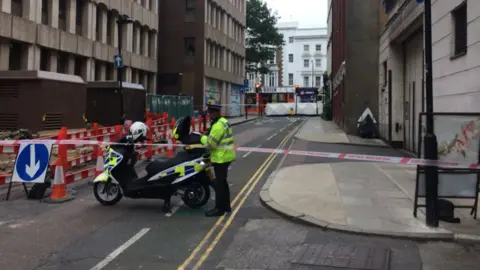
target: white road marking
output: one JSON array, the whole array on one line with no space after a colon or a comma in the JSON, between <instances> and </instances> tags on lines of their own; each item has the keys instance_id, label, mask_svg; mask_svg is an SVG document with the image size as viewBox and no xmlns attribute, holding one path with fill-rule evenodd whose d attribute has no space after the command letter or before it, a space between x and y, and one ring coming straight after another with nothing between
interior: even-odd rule
<instances>
[{"instance_id":1,"label":"white road marking","mask_svg":"<svg viewBox=\"0 0 480 270\"><path fill-rule=\"evenodd\" d=\"M245 158L249 156L252 152L251 150L250 152L248 152L241 157L244 158ZM254 148L259 148L261 145L261 144L257 146Z\"/></svg>"},{"instance_id":2,"label":"white road marking","mask_svg":"<svg viewBox=\"0 0 480 270\"><path fill-rule=\"evenodd\" d=\"M126 242L120 246L106 257L106 258L90 269L93 270L98 270L102 269L115 259L118 256L129 247L137 241L143 236L151 229L149 228L143 228L136 234Z\"/></svg>"},{"instance_id":3,"label":"white road marking","mask_svg":"<svg viewBox=\"0 0 480 270\"><path fill-rule=\"evenodd\" d=\"M175 214L175 212L179 210L184 204L183 201L180 201L179 203L172 207L172 208L170 212L165 214L166 217L170 217Z\"/></svg>"},{"instance_id":4,"label":"white road marking","mask_svg":"<svg viewBox=\"0 0 480 270\"><path fill-rule=\"evenodd\" d=\"M273 135L267 138L267 140L270 140L278 134L276 133L273 134Z\"/></svg>"},{"instance_id":5,"label":"white road marking","mask_svg":"<svg viewBox=\"0 0 480 270\"><path fill-rule=\"evenodd\" d=\"M279 133L280 132L284 131L287 127L288 126L284 127L281 129L280 129Z\"/></svg>"}]
</instances>

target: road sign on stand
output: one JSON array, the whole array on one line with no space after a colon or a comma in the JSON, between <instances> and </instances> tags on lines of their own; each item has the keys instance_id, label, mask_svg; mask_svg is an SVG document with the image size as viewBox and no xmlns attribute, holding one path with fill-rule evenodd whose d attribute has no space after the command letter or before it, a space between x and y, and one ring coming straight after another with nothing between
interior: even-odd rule
<instances>
[{"instance_id":1,"label":"road sign on stand","mask_svg":"<svg viewBox=\"0 0 480 270\"><path fill-rule=\"evenodd\" d=\"M123 59L121 55L115 55L114 58L114 62L115 68L119 69L122 68L123 68Z\"/></svg>"},{"instance_id":2,"label":"road sign on stand","mask_svg":"<svg viewBox=\"0 0 480 270\"><path fill-rule=\"evenodd\" d=\"M40 143L36 144L28 143L21 143L19 149L12 177L12 182L33 183L44 183L45 181L46 172L49 166L49 163L52 146L52 143Z\"/></svg>"}]
</instances>

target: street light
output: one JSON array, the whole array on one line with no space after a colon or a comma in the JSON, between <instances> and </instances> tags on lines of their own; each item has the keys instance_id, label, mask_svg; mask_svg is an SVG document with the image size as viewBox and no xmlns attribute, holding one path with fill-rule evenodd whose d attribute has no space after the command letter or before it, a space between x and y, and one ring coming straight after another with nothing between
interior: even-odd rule
<instances>
[{"instance_id":1,"label":"street light","mask_svg":"<svg viewBox=\"0 0 480 270\"><path fill-rule=\"evenodd\" d=\"M424 148L424 155L427 160L438 160L438 144L434 129L433 106L433 82L432 71L433 67L432 60L432 33L431 0L417 0L417 4L424 2L424 23L425 69L425 83L426 105L426 132L424 138L425 147ZM426 225L432 227L438 227L439 223L438 218L438 168L435 166L427 166L425 167L426 213Z\"/></svg>"},{"instance_id":2,"label":"street light","mask_svg":"<svg viewBox=\"0 0 480 270\"><path fill-rule=\"evenodd\" d=\"M131 23L134 21L127 16L125 15L122 16L120 16L118 20L116 20L117 25L118 37L118 55L121 59L122 53L122 47L123 33L122 29L124 25ZM120 106L121 122L122 126L124 122L126 117L124 110L123 86L123 85L123 63L121 67L117 67L117 80L119 84L120 102Z\"/></svg>"}]
</instances>

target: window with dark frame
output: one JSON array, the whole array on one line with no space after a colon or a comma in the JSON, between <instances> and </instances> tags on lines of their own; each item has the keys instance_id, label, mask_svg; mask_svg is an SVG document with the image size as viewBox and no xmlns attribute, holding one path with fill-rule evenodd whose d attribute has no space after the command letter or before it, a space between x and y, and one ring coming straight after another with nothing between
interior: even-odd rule
<instances>
[{"instance_id":1,"label":"window with dark frame","mask_svg":"<svg viewBox=\"0 0 480 270\"><path fill-rule=\"evenodd\" d=\"M185 0L186 2L186 8L187 10L191 10L196 8L196 0Z\"/></svg>"},{"instance_id":2,"label":"window with dark frame","mask_svg":"<svg viewBox=\"0 0 480 270\"><path fill-rule=\"evenodd\" d=\"M67 10L66 1L59 1L59 29L64 30L66 30L66 14Z\"/></svg>"},{"instance_id":3,"label":"window with dark frame","mask_svg":"<svg viewBox=\"0 0 480 270\"><path fill-rule=\"evenodd\" d=\"M41 19L41 23L47 25L49 24L48 18L49 12L48 5L48 1L44 0L43 2L42 0L42 6L41 11L42 15Z\"/></svg>"},{"instance_id":4,"label":"window with dark frame","mask_svg":"<svg viewBox=\"0 0 480 270\"><path fill-rule=\"evenodd\" d=\"M195 37L185 37L184 40L184 50L185 56L195 56Z\"/></svg>"},{"instance_id":5,"label":"window with dark frame","mask_svg":"<svg viewBox=\"0 0 480 270\"><path fill-rule=\"evenodd\" d=\"M288 76L288 83L289 85L293 85L294 84L293 80L294 82L293 73L289 73Z\"/></svg>"},{"instance_id":6,"label":"window with dark frame","mask_svg":"<svg viewBox=\"0 0 480 270\"><path fill-rule=\"evenodd\" d=\"M467 50L467 2L464 2L459 6L452 11L452 14L454 26L454 48L453 52L454 56L466 54Z\"/></svg>"},{"instance_id":7,"label":"window with dark frame","mask_svg":"<svg viewBox=\"0 0 480 270\"><path fill-rule=\"evenodd\" d=\"M294 62L294 58L293 54L289 54L288 57L290 63L293 63Z\"/></svg>"},{"instance_id":8,"label":"window with dark frame","mask_svg":"<svg viewBox=\"0 0 480 270\"><path fill-rule=\"evenodd\" d=\"M23 13L23 0L12 0L11 3L11 14L15 16L22 17Z\"/></svg>"}]
</instances>

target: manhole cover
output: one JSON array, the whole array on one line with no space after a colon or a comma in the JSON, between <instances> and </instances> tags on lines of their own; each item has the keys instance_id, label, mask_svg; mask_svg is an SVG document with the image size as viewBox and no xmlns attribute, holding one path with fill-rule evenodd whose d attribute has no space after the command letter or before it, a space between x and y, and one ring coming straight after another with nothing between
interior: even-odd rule
<instances>
[{"instance_id":1,"label":"manhole cover","mask_svg":"<svg viewBox=\"0 0 480 270\"><path fill-rule=\"evenodd\" d=\"M340 268L347 269L378 270L388 270L389 262L389 254L390 250L387 248L381 248L353 245L347 245L335 243L330 243L326 244L308 244L302 245L300 250L296 254L292 263L296 264L309 265Z\"/></svg>"}]
</instances>

